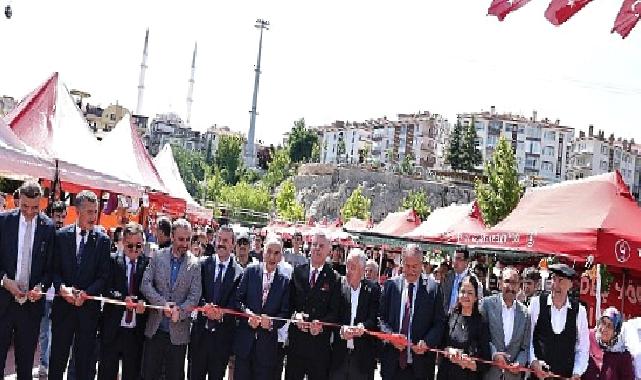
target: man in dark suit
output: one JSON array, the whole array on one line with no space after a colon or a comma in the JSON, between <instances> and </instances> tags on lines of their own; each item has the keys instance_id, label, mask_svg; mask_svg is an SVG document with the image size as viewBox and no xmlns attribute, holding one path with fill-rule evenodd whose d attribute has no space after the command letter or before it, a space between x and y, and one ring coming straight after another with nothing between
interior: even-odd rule
<instances>
[{"instance_id":1,"label":"man in dark suit","mask_svg":"<svg viewBox=\"0 0 641 380\"><path fill-rule=\"evenodd\" d=\"M457 290L459 285L462 280L469 272L470 255L468 250L464 249L458 249L454 252L453 263L453 270L449 271L441 283L443 295L443 303L445 312L449 314L457 303L457 298L458 294ZM480 293L479 298L484 297Z\"/></svg>"},{"instance_id":2,"label":"man in dark suit","mask_svg":"<svg viewBox=\"0 0 641 380\"><path fill-rule=\"evenodd\" d=\"M237 320L232 316L225 316L220 308L235 308L235 293L242 276L243 270L231 255L234 245L234 231L229 227L221 227L217 234L216 249L216 254L205 259L201 265L202 289L201 306L206 306L206 312L199 316L192 329L192 339L190 347L190 379L194 380L215 379L223 380L232 350L233 340Z\"/></svg>"},{"instance_id":3,"label":"man in dark suit","mask_svg":"<svg viewBox=\"0 0 641 380\"><path fill-rule=\"evenodd\" d=\"M310 263L295 267L290 284L290 309L294 312L297 323L290 325L288 356L286 366L286 380L301 380L307 375L309 380L327 379L329 371L331 350L330 346L331 330L324 328L319 322L338 323L340 311L340 278L332 269L331 264L325 263L331 248L328 238L322 233L318 233L313 236L312 242Z\"/></svg>"},{"instance_id":4,"label":"man in dark suit","mask_svg":"<svg viewBox=\"0 0 641 380\"><path fill-rule=\"evenodd\" d=\"M385 332L401 334L407 337L407 344L385 344L381 358L382 370L382 380L403 379L434 379L434 356L427 354L427 347L438 347L441 342L445 325L445 314L443 306L443 297L439 287L434 280L423 278L422 274L422 252L419 246L409 243L404 249L402 255L403 274L392 278L385 282L381 299L380 310L381 330Z\"/></svg>"},{"instance_id":5,"label":"man in dark suit","mask_svg":"<svg viewBox=\"0 0 641 380\"><path fill-rule=\"evenodd\" d=\"M233 349L235 358L234 380L269 380L273 378L278 356L278 329L285 324L281 321L273 321L267 317L289 318L289 278L282 273L278 266L282 258L283 243L278 237L268 237L265 247L264 262L252 264L246 269L236 293L236 308L240 311L255 315L247 320L240 318L234 341Z\"/></svg>"},{"instance_id":6,"label":"man in dark suit","mask_svg":"<svg viewBox=\"0 0 641 380\"><path fill-rule=\"evenodd\" d=\"M124 301L131 305L125 308L107 303L104 305L102 322L100 360L98 372L98 380L112 380L117 378L119 370L119 364L122 359L122 380L136 380L141 378L141 365L146 319L144 304L144 298L140 290L140 286L144 272L150 260L142 254L143 244L143 227L136 223L128 223L123 230L123 254L119 254L111 259L110 277L106 292L107 297Z\"/></svg>"},{"instance_id":7,"label":"man in dark suit","mask_svg":"<svg viewBox=\"0 0 641 380\"><path fill-rule=\"evenodd\" d=\"M378 313L380 298L380 288L375 284L363 278L367 258L361 249L352 249L346 261L347 273L341 280L341 318L339 322L343 325L338 336L334 336L332 355L332 362L330 380L367 380L373 371L375 364L376 342L374 338L364 335L364 330L378 330Z\"/></svg>"},{"instance_id":8,"label":"man in dark suit","mask_svg":"<svg viewBox=\"0 0 641 380\"><path fill-rule=\"evenodd\" d=\"M177 219L172 226L172 245L157 252L144 272L140 289L149 304L163 307L163 310L149 310L145 330L145 343L142 372L145 379L159 379L164 372L164 380L173 380L184 379L184 361L190 338L191 313L198 304L201 294L201 279L200 260L189 252L191 237L191 225L184 219Z\"/></svg>"},{"instance_id":9,"label":"man in dark suit","mask_svg":"<svg viewBox=\"0 0 641 380\"><path fill-rule=\"evenodd\" d=\"M51 282L50 266L53 252L55 230L52 222L47 216L39 212L39 207L42 191L37 183L27 182L20 187L20 207L16 209L0 215L0 274L2 286L0 288L0 374L4 373L7 353L13 336L15 347L15 360L18 380L30 379L38 338L40 321L44 312L44 298L41 292L46 291Z\"/></svg>"},{"instance_id":10,"label":"man in dark suit","mask_svg":"<svg viewBox=\"0 0 641 380\"><path fill-rule=\"evenodd\" d=\"M92 355L95 349L96 336L100 314L100 302L87 301L87 296L99 296L104 292L109 276L111 242L107 236L95 228L98 215L98 198L92 191L82 191L76 195L75 201L78 217L76 224L64 227L56 232L53 277L54 288L61 297L54 299L51 312L52 326L52 336L49 379L61 380L67 364L72 343L75 360L75 372L78 380L89 379L91 371Z\"/></svg>"}]
</instances>

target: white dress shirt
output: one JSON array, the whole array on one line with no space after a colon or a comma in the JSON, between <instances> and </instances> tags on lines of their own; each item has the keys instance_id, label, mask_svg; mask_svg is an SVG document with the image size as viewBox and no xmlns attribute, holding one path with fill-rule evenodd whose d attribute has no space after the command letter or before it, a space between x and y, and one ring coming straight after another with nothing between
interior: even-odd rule
<instances>
[{"instance_id":1,"label":"white dress shirt","mask_svg":"<svg viewBox=\"0 0 641 380\"><path fill-rule=\"evenodd\" d=\"M18 238L17 265L15 279L18 280L22 274L21 269L23 257L22 257L24 241L24 237L26 230L27 226L27 222L24 216L20 213L19 219ZM36 228L36 223L37 217L35 217L31 220L32 226L31 231L32 253L33 256L33 246Z\"/></svg>"},{"instance_id":2,"label":"white dress shirt","mask_svg":"<svg viewBox=\"0 0 641 380\"><path fill-rule=\"evenodd\" d=\"M81 230L79 226L76 226L75 230L76 236L76 255L79 254L80 243L82 238L81 233L82 230ZM86 231L85 233L84 240L85 244L86 244L89 231Z\"/></svg>"},{"instance_id":3,"label":"white dress shirt","mask_svg":"<svg viewBox=\"0 0 641 380\"><path fill-rule=\"evenodd\" d=\"M358 303L361 287L360 281L358 287L355 291L350 285L351 301L351 311L350 326L354 326L354 323L356 316L358 305ZM354 349L354 343L352 338L347 341L347 349Z\"/></svg>"},{"instance_id":4,"label":"white dress shirt","mask_svg":"<svg viewBox=\"0 0 641 380\"><path fill-rule=\"evenodd\" d=\"M412 363L411 339L412 323L414 310L414 306L416 302L416 298L419 282L414 283L412 301L407 335L408 341L408 364ZM409 284L405 278L403 281L403 290L401 294L401 304L399 318L399 329L398 333L400 333L402 327L406 303L408 299L408 294Z\"/></svg>"},{"instance_id":5,"label":"white dress shirt","mask_svg":"<svg viewBox=\"0 0 641 380\"><path fill-rule=\"evenodd\" d=\"M641 317L636 317L638 318L631 319L623 323L621 333L625 343L626 348L633 358L633 363L635 370L635 380L641 380Z\"/></svg>"},{"instance_id":6,"label":"white dress shirt","mask_svg":"<svg viewBox=\"0 0 641 380\"><path fill-rule=\"evenodd\" d=\"M513 334L514 325L515 313L516 300L513 302L511 307L508 307L501 296L502 310L502 315L504 338L504 342L506 350L510 342Z\"/></svg>"},{"instance_id":7,"label":"white dress shirt","mask_svg":"<svg viewBox=\"0 0 641 380\"><path fill-rule=\"evenodd\" d=\"M215 266L214 277L214 281L218 278L219 272L219 264L223 264L221 282L224 277L229 266L230 261L231 257L228 257L226 261L222 262L220 260L217 254L215 257Z\"/></svg>"},{"instance_id":8,"label":"white dress shirt","mask_svg":"<svg viewBox=\"0 0 641 380\"><path fill-rule=\"evenodd\" d=\"M293 266L287 262L283 258L278 265L279 274L280 273L290 280L293 272ZM278 331L278 342L283 343L287 342L288 336L289 322L286 322Z\"/></svg>"},{"instance_id":9,"label":"white dress shirt","mask_svg":"<svg viewBox=\"0 0 641 380\"><path fill-rule=\"evenodd\" d=\"M274 279L275 271L271 272L271 273L267 271L266 267L264 265L262 274L262 279L263 303L265 303L272 284Z\"/></svg>"},{"instance_id":10,"label":"white dress shirt","mask_svg":"<svg viewBox=\"0 0 641 380\"><path fill-rule=\"evenodd\" d=\"M573 374L582 376L588 367L589 351L589 333L586 308L582 305L578 304L579 309L577 315L576 323L577 329L577 341L575 347L575 353ZM567 312L571 305L568 298L561 309L557 309L552 302L552 294L547 296L547 303L551 308L551 323L553 332L558 335L563 332L566 322ZM540 297L536 296L531 298L531 301L529 309L531 321L530 361L538 360L535 354L533 340L533 335L540 311Z\"/></svg>"},{"instance_id":11,"label":"white dress shirt","mask_svg":"<svg viewBox=\"0 0 641 380\"><path fill-rule=\"evenodd\" d=\"M125 310L121 319L121 326L127 328L132 328L136 327L136 318L137 316L135 310L133 310L133 317L131 323L127 323L126 321L126 317L127 311ZM125 265L127 280L127 287L129 287L129 284L131 280L130 276L131 274L131 261L129 257L125 256Z\"/></svg>"}]
</instances>

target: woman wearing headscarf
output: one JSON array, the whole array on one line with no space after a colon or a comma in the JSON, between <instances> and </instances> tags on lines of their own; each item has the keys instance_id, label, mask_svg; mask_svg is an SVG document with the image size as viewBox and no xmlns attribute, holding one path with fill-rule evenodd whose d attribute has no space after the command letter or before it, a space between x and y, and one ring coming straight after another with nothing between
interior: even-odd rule
<instances>
[{"instance_id":1,"label":"woman wearing headscarf","mask_svg":"<svg viewBox=\"0 0 641 380\"><path fill-rule=\"evenodd\" d=\"M631 354L626 350L624 340L621 335L622 319L621 313L615 307L610 307L604 311L602 316L599 320L596 328L590 332L590 355L588 369L582 377L583 380L634 380L634 372Z\"/></svg>"}]
</instances>

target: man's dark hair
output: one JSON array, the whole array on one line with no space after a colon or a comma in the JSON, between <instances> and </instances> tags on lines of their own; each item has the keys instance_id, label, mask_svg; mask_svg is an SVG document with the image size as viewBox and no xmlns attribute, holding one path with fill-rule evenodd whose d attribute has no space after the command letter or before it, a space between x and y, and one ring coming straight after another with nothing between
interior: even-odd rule
<instances>
[{"instance_id":1,"label":"man's dark hair","mask_svg":"<svg viewBox=\"0 0 641 380\"><path fill-rule=\"evenodd\" d=\"M14 192L14 199L22 195L30 199L38 198L42 196L43 192L42 189L38 183L30 181L27 181L22 184L19 189Z\"/></svg>"},{"instance_id":2,"label":"man's dark hair","mask_svg":"<svg viewBox=\"0 0 641 380\"><path fill-rule=\"evenodd\" d=\"M52 217L53 215L53 213L61 213L66 211L66 204L62 201L54 201L51 208Z\"/></svg>"},{"instance_id":3,"label":"man's dark hair","mask_svg":"<svg viewBox=\"0 0 641 380\"><path fill-rule=\"evenodd\" d=\"M480 272L481 276L483 277L487 276L487 273L488 271L486 266L482 264L477 264L474 268L475 275L478 272Z\"/></svg>"},{"instance_id":4,"label":"man's dark hair","mask_svg":"<svg viewBox=\"0 0 641 380\"><path fill-rule=\"evenodd\" d=\"M223 233L231 233L232 237L232 243L235 244L236 242L236 236L234 231L232 227L228 225L222 225L217 232L219 234L216 236L220 236ZM261 240L262 238L263 237L257 234L253 237L256 238L256 236L260 236Z\"/></svg>"},{"instance_id":5,"label":"man's dark hair","mask_svg":"<svg viewBox=\"0 0 641 380\"><path fill-rule=\"evenodd\" d=\"M120 228L121 230L122 236L123 241L125 237L133 235L139 234L144 237L144 231L143 227L139 224L134 222L129 222L123 227L125 228L118 227L114 233L114 239L117 232L118 232L118 228Z\"/></svg>"},{"instance_id":6,"label":"man's dark hair","mask_svg":"<svg viewBox=\"0 0 641 380\"><path fill-rule=\"evenodd\" d=\"M466 249L456 249L454 253L456 255L458 253L463 253L464 259L467 261L469 261L470 257L470 254L468 250Z\"/></svg>"},{"instance_id":7,"label":"man's dark hair","mask_svg":"<svg viewBox=\"0 0 641 380\"><path fill-rule=\"evenodd\" d=\"M541 279L540 273L539 273L538 269L537 269L533 267L528 267L523 270L523 271L521 275L523 280L527 280L540 281Z\"/></svg>"},{"instance_id":8,"label":"man's dark hair","mask_svg":"<svg viewBox=\"0 0 641 380\"><path fill-rule=\"evenodd\" d=\"M166 217L160 217L157 222L157 227L158 231L162 232L167 237L171 236L171 233L172 227L170 219Z\"/></svg>"}]
</instances>

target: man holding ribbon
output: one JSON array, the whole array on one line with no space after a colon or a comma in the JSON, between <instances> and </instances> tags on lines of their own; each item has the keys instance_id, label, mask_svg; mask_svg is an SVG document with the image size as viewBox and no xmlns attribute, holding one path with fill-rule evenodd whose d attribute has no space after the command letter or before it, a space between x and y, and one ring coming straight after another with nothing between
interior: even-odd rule
<instances>
[{"instance_id":1,"label":"man holding ribbon","mask_svg":"<svg viewBox=\"0 0 641 380\"><path fill-rule=\"evenodd\" d=\"M381 331L390 334L396 334L403 339L395 339L393 343L385 343L381 359L382 368L381 373L383 380L410 379L434 379L435 360L433 355L428 355L428 348L437 348L441 343L445 326L445 311L443 305L443 296L437 283L431 279L427 279L422 276L422 251L417 244L408 244L402 251L402 274L387 280L384 285L380 307L380 319Z\"/></svg>"},{"instance_id":2,"label":"man holding ribbon","mask_svg":"<svg viewBox=\"0 0 641 380\"><path fill-rule=\"evenodd\" d=\"M87 302L91 296L100 296L105 289L109 276L110 254L111 242L107 235L95 228L98 216L98 197L93 192L85 190L76 195L75 202L78 217L76 224L67 226L56 232L53 275L54 288L59 296L54 299L51 312L52 326L52 334L49 379L62 380L68 361L70 349L73 343L75 363L75 373L78 380L90 379L90 368L95 345L100 312L100 302Z\"/></svg>"},{"instance_id":3,"label":"man holding ribbon","mask_svg":"<svg viewBox=\"0 0 641 380\"><path fill-rule=\"evenodd\" d=\"M0 360L0 374L4 373L6 357L13 336L15 347L15 360L18 380L31 379L31 372L38 339L40 321L44 312L44 298L42 292L48 288L51 282L50 264L52 260L55 230L52 221L45 215L39 211L39 205L42 194L41 188L37 183L27 182L19 189L19 208L0 215Z\"/></svg>"}]
</instances>

